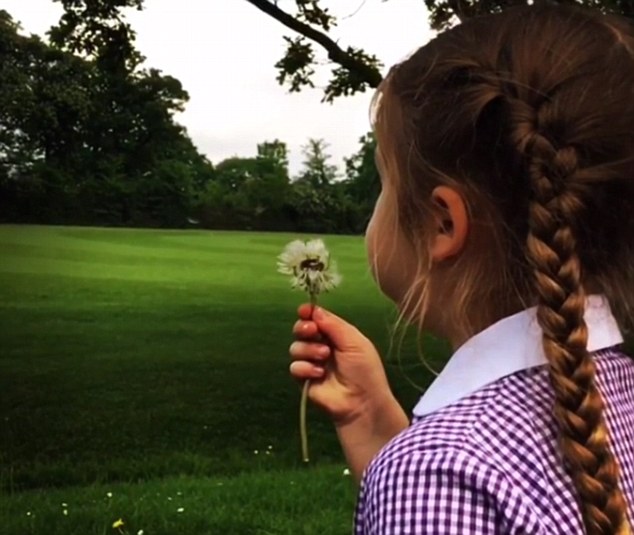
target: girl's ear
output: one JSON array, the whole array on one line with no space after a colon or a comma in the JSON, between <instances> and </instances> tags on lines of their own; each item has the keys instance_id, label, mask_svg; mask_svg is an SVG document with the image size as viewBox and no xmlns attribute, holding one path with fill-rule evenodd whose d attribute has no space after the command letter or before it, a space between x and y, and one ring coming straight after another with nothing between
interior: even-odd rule
<instances>
[{"instance_id":1,"label":"girl's ear","mask_svg":"<svg viewBox=\"0 0 634 535\"><path fill-rule=\"evenodd\" d=\"M437 209L434 215L434 227L430 244L430 257L433 262L441 262L461 253L465 245L469 229L469 220L465 202L461 194L454 189L447 186L437 186L432 193L432 201Z\"/></svg>"}]
</instances>

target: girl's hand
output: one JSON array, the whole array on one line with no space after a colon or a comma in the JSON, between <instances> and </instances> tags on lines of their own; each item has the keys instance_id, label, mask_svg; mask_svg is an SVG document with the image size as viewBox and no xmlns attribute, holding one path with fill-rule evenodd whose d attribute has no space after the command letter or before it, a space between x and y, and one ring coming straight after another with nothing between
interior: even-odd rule
<instances>
[{"instance_id":1,"label":"girl's hand","mask_svg":"<svg viewBox=\"0 0 634 535\"><path fill-rule=\"evenodd\" d=\"M373 344L351 324L320 307L316 307L311 318L311 305L302 305L299 309L299 319L292 330L297 340L289 347L292 361L290 368L291 375L301 383L310 378L309 399L328 413L333 420L350 466L358 480L367 464L383 445L409 424L408 418L392 394L381 359Z\"/></svg>"},{"instance_id":2,"label":"girl's hand","mask_svg":"<svg viewBox=\"0 0 634 535\"><path fill-rule=\"evenodd\" d=\"M289 349L292 361L290 368L291 375L301 382L307 379L311 380L309 399L328 413L336 424L344 424L355 420L376 400L390 396L391 393L382 362L373 344L353 326L337 316L319 307L315 308L311 319L311 305L302 305L299 309L299 319L296 323L293 330L296 340Z\"/></svg>"}]
</instances>

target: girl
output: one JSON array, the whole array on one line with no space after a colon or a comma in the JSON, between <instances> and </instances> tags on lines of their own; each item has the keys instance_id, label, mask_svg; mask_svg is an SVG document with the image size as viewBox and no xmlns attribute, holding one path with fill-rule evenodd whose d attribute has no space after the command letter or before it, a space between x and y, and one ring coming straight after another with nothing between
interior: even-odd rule
<instances>
[{"instance_id":1,"label":"girl","mask_svg":"<svg viewBox=\"0 0 634 535\"><path fill-rule=\"evenodd\" d=\"M331 414L351 469L362 480L355 519L356 534L531 534L629 534L634 515L634 362L620 351L621 332L632 325L634 292L634 29L626 21L576 9L538 5L522 7L467 22L443 34L390 70L375 99L375 125L382 190L365 238L373 273L382 291L396 303L404 319L451 341L455 354L415 408L412 424L389 390L381 362L372 344L351 325L322 309L300 308L290 372L298 380L312 379L311 399Z\"/></svg>"}]
</instances>

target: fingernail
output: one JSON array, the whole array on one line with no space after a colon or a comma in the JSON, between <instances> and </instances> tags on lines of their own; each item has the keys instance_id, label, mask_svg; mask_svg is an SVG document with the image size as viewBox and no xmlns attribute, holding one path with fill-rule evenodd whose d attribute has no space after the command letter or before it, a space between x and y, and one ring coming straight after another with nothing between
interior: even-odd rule
<instances>
[{"instance_id":1,"label":"fingernail","mask_svg":"<svg viewBox=\"0 0 634 535\"><path fill-rule=\"evenodd\" d=\"M324 310L320 307L316 307L314 311L313 312L313 319L317 320L321 320L325 319L325 314Z\"/></svg>"}]
</instances>

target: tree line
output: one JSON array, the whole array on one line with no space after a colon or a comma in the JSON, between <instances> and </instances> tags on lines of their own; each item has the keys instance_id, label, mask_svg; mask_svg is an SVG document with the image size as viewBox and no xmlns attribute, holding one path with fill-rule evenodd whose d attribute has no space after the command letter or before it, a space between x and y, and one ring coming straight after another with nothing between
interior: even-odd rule
<instances>
[{"instance_id":1,"label":"tree line","mask_svg":"<svg viewBox=\"0 0 634 535\"><path fill-rule=\"evenodd\" d=\"M304 149L305 160L298 176L289 177L287 145L279 140L265 141L258 145L256 157L232 157L215 165L197 150L183 127L174 122L174 113L182 110L189 97L179 81L155 69L140 69L143 58L135 49L133 31L123 20L96 16L87 21L69 9L59 25L50 31L48 43L33 35L23 36L17 23L6 10L0 13L0 222L183 228L192 225L208 228L350 233L362 232L376 197L378 179L374 165L374 142L371 135L361 137L359 151L346 160L346 176L338 178L323 140L309 140Z\"/></svg>"},{"instance_id":2,"label":"tree line","mask_svg":"<svg viewBox=\"0 0 634 535\"><path fill-rule=\"evenodd\" d=\"M305 161L298 177L289 176L286 144L276 139L262 142L253 158L234 157L213 165L193 144L185 129L174 121L174 113L183 110L189 96L178 80L155 69L142 67L144 59L135 46L135 33L124 17L125 8L143 9L145 0L53 0L64 7L60 22L49 31L47 43L36 36L24 36L9 13L0 11L0 222L173 227L200 226L214 228L346 233L362 232L380 188L374 161L374 141L371 134L361 137L358 151L346 160L345 177L338 181L323 140L309 140L304 150ZM338 21L321 0L296 0L278 5L278 0L245 0L293 33L284 37L287 47L284 55L276 64L278 82L295 92L314 85L315 64L320 60L315 45L324 50L333 69L322 100L329 102L379 85L382 65L376 56L356 46L341 47L329 34ZM431 28L440 31L471 17L529 3L551 2L583 6L634 17L632 0L420 0L427 7Z\"/></svg>"}]
</instances>

